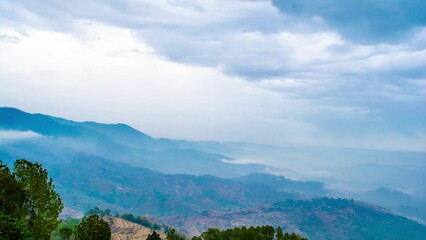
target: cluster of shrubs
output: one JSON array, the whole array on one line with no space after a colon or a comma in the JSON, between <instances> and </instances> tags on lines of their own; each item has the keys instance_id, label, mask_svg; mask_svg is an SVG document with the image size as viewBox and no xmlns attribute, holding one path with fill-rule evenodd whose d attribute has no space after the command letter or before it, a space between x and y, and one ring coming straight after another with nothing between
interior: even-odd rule
<instances>
[{"instance_id":1,"label":"cluster of shrubs","mask_svg":"<svg viewBox=\"0 0 426 240\"><path fill-rule=\"evenodd\" d=\"M194 236L191 240L237 240L242 239L265 240L308 240L295 233L283 233L282 228L278 226L275 230L273 226L260 226L254 227L252 226L248 228L244 226L243 227L223 230L220 230L216 228L211 228L204 232L199 236Z\"/></svg>"},{"instance_id":2,"label":"cluster of shrubs","mask_svg":"<svg viewBox=\"0 0 426 240\"><path fill-rule=\"evenodd\" d=\"M131 222L138 224L151 229L154 230L162 230L162 229L166 231L169 229L167 228L169 227L160 225L154 222L151 222L147 217L141 216L137 216L137 217L130 213L125 213L121 215L120 214L120 218L124 219Z\"/></svg>"}]
</instances>

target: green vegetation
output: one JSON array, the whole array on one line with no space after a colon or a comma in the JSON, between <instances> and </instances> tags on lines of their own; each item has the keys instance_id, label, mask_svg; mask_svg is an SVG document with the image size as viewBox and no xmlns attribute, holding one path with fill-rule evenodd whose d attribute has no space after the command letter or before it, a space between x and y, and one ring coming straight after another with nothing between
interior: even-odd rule
<instances>
[{"instance_id":1,"label":"green vegetation","mask_svg":"<svg viewBox=\"0 0 426 240\"><path fill-rule=\"evenodd\" d=\"M90 215L82 220L74 219L67 220L61 223L58 219L58 217L63 208L62 200L59 195L55 190L52 179L48 177L48 172L38 163L33 163L24 159L14 162L14 172L10 171L9 167L0 160L0 240L20 239L31 240L71 239L75 230L75 235L76 239L83 240L87 239L94 240L102 240L111 239L111 230L107 222L100 219L98 215Z\"/></svg>"},{"instance_id":2,"label":"green vegetation","mask_svg":"<svg viewBox=\"0 0 426 240\"><path fill-rule=\"evenodd\" d=\"M135 216L131 213L124 213L120 215L117 213L115 213L115 217L118 217L123 219L140 225L149 228L153 230L162 230L167 233L171 228L168 226L159 224L151 221L148 217L142 216ZM85 215L97 215L102 217L107 216L112 216L111 211L110 209L102 209L98 207L94 207L94 208L88 210Z\"/></svg>"},{"instance_id":3,"label":"green vegetation","mask_svg":"<svg viewBox=\"0 0 426 240\"><path fill-rule=\"evenodd\" d=\"M21 239L26 239L30 240L33 239L32 236L31 232L29 231L25 221L20 219L14 218L2 213L1 215L0 213L0 240Z\"/></svg>"},{"instance_id":4,"label":"green vegetation","mask_svg":"<svg viewBox=\"0 0 426 240\"><path fill-rule=\"evenodd\" d=\"M100 209L99 207L95 207L93 208L88 210L85 215L97 215L102 217L107 216L111 216L111 210L109 209Z\"/></svg>"},{"instance_id":5,"label":"green vegetation","mask_svg":"<svg viewBox=\"0 0 426 240\"><path fill-rule=\"evenodd\" d=\"M147 239L145 240L161 240L160 235L155 231L153 231L153 233L148 235Z\"/></svg>"},{"instance_id":6,"label":"green vegetation","mask_svg":"<svg viewBox=\"0 0 426 240\"><path fill-rule=\"evenodd\" d=\"M61 238L62 239L67 240L71 239L71 237L73 234L73 230L69 228L61 228L59 231L59 235Z\"/></svg>"},{"instance_id":7,"label":"green vegetation","mask_svg":"<svg viewBox=\"0 0 426 240\"><path fill-rule=\"evenodd\" d=\"M206 231L201 234L201 236L196 236L192 237L192 240L236 240L245 239L268 240L272 240L276 238L278 240L308 240L295 233L290 234L288 233L282 234L282 228L280 227L277 228L277 232L272 226L260 226L254 227L252 226L248 228L244 226L245 227L222 230L222 231L216 228L210 228Z\"/></svg>"},{"instance_id":8,"label":"green vegetation","mask_svg":"<svg viewBox=\"0 0 426 240\"><path fill-rule=\"evenodd\" d=\"M169 240L183 240L185 239L183 235L176 233L178 232L174 229L171 229L167 234L166 239Z\"/></svg>"},{"instance_id":9,"label":"green vegetation","mask_svg":"<svg viewBox=\"0 0 426 240\"><path fill-rule=\"evenodd\" d=\"M48 240L52 231L59 225L58 217L63 207L61 199L55 191L53 180L48 178L48 172L38 163L33 163L23 159L15 161L13 174L8 167L0 160L0 212L1 218L0 231L2 236L7 236L6 239L29 239L28 235L37 240Z\"/></svg>"},{"instance_id":10,"label":"green vegetation","mask_svg":"<svg viewBox=\"0 0 426 240\"><path fill-rule=\"evenodd\" d=\"M72 238L74 235L74 229L80 224L81 220L82 219L78 219L68 218L70 219L65 219L61 221L57 228L55 230L51 235L51 239L54 240L65 240L72 239ZM71 235L67 236L67 235L69 232L70 229L71 231Z\"/></svg>"},{"instance_id":11,"label":"green vegetation","mask_svg":"<svg viewBox=\"0 0 426 240\"><path fill-rule=\"evenodd\" d=\"M168 230L166 226L163 226L163 227L160 225L156 223L150 221L147 217L141 216L139 216L137 217L130 213L125 213L121 215L120 214L120 218L124 219L131 222L138 224L151 229L154 230L160 230L164 227L165 232L166 231Z\"/></svg>"},{"instance_id":12,"label":"green vegetation","mask_svg":"<svg viewBox=\"0 0 426 240\"><path fill-rule=\"evenodd\" d=\"M111 230L107 222L103 220L97 215L90 215L85 217L84 217L81 223L77 226L75 230L75 234L76 240L110 240L111 238Z\"/></svg>"}]
</instances>

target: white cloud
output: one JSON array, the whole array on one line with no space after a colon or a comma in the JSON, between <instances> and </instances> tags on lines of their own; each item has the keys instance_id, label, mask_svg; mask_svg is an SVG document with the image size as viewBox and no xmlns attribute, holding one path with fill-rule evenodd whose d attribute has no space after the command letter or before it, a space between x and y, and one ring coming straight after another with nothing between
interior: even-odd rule
<instances>
[{"instance_id":1,"label":"white cloud","mask_svg":"<svg viewBox=\"0 0 426 240\"><path fill-rule=\"evenodd\" d=\"M424 110L425 88L423 83L425 71L425 28L419 28L404 41L388 44L364 45L346 42L333 28L325 26L322 19L314 17L303 22L280 12L267 1L139 1L128 0L119 2L77 1L60 1L50 4L5 2L6 14L0 25L0 36L16 37L20 41L2 41L0 48L0 103L30 111L48 113L78 120L90 120L128 123L155 136L196 139L233 140L282 144L290 142L311 144L361 146L364 139L383 135L396 136L394 142L416 141L426 134L415 135L424 123L420 110ZM424 151L424 147L417 145L416 149ZM404 116L417 111L409 118Z\"/></svg>"},{"instance_id":2,"label":"white cloud","mask_svg":"<svg viewBox=\"0 0 426 240\"><path fill-rule=\"evenodd\" d=\"M43 136L39 134L31 131L20 131L4 130L0 129L0 143L1 145L1 141L10 141L17 140L32 139L41 137Z\"/></svg>"},{"instance_id":3,"label":"white cloud","mask_svg":"<svg viewBox=\"0 0 426 240\"><path fill-rule=\"evenodd\" d=\"M1 46L2 55L7 57L1 59L0 76L1 90L0 99L3 104L8 104L32 111L38 111L80 120L92 119L97 121L126 122L157 136L179 137L211 139L216 137L221 138L225 130L238 125L256 114L268 114L269 109L261 109L267 104L279 99L277 94L256 88L252 84L233 77L229 77L214 69L170 62L153 54L153 49L136 40L129 30L117 27L108 26L94 22L79 21L76 26L81 34L76 36L56 32L33 29L27 29L28 34L20 36L21 40L19 44ZM230 133L227 137L234 138L235 134Z\"/></svg>"}]
</instances>

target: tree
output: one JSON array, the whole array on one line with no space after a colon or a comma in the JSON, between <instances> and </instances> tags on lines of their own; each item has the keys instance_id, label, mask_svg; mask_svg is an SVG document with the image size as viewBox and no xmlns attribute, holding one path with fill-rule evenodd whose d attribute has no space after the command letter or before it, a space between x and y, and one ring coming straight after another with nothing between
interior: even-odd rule
<instances>
[{"instance_id":1,"label":"tree","mask_svg":"<svg viewBox=\"0 0 426 240\"><path fill-rule=\"evenodd\" d=\"M201 236L203 239L208 240L214 240L219 239L219 237L221 233L221 231L219 229L215 228L209 228L207 231L202 233Z\"/></svg>"},{"instance_id":2,"label":"tree","mask_svg":"<svg viewBox=\"0 0 426 240\"><path fill-rule=\"evenodd\" d=\"M60 197L56 192L53 184L53 180L48 178L48 174L46 170L42 168L42 165L38 163L33 163L24 159L16 161L14 165L14 175L16 180L23 190L24 200L22 208L25 212L25 219L27 219L28 229L32 234L35 239L44 240L49 240L51 232L59 225L58 217L63 208L63 205Z\"/></svg>"},{"instance_id":3,"label":"tree","mask_svg":"<svg viewBox=\"0 0 426 240\"><path fill-rule=\"evenodd\" d=\"M248 228L244 226L243 227L223 230L222 231L216 228L210 228L205 232L202 233L200 237L195 236L190 240L226 240L249 239L266 240L270 240L274 239L275 229L271 226L259 226L255 227L251 226ZM307 240L306 238L302 238L301 236L294 233L290 234L287 233L285 234L282 233L282 229L278 226L277 231L276 240Z\"/></svg>"},{"instance_id":4,"label":"tree","mask_svg":"<svg viewBox=\"0 0 426 240\"><path fill-rule=\"evenodd\" d=\"M0 240L22 239L28 240L33 239L31 233L28 229L25 221L15 218L12 217L2 213L0 213Z\"/></svg>"},{"instance_id":5,"label":"tree","mask_svg":"<svg viewBox=\"0 0 426 240\"><path fill-rule=\"evenodd\" d=\"M9 216L16 218L24 218L25 212L23 208L25 197L23 189L21 185L17 181L7 165L4 165L0 159L0 213Z\"/></svg>"},{"instance_id":6,"label":"tree","mask_svg":"<svg viewBox=\"0 0 426 240\"><path fill-rule=\"evenodd\" d=\"M285 233L284 236L284 238L282 239L287 240L306 240L308 239L304 238L297 234L293 233L289 234L290 233Z\"/></svg>"},{"instance_id":7,"label":"tree","mask_svg":"<svg viewBox=\"0 0 426 240\"><path fill-rule=\"evenodd\" d=\"M148 235L147 239L145 240L161 240L160 235L155 231L153 231L153 233Z\"/></svg>"},{"instance_id":8,"label":"tree","mask_svg":"<svg viewBox=\"0 0 426 240\"><path fill-rule=\"evenodd\" d=\"M94 214L98 215L102 217L107 216L111 216L111 210L109 209L101 209L98 207L94 207L93 209L89 209L85 215L94 215Z\"/></svg>"},{"instance_id":9,"label":"tree","mask_svg":"<svg viewBox=\"0 0 426 240\"><path fill-rule=\"evenodd\" d=\"M111 230L107 222L103 220L97 215L90 215L88 216L84 217L81 223L76 227L75 234L76 240L110 240L111 238Z\"/></svg>"},{"instance_id":10,"label":"tree","mask_svg":"<svg viewBox=\"0 0 426 240\"><path fill-rule=\"evenodd\" d=\"M61 239L65 240L69 240L71 237L73 233L73 230L69 228L61 228L59 231L59 235L61 238Z\"/></svg>"},{"instance_id":11,"label":"tree","mask_svg":"<svg viewBox=\"0 0 426 240\"><path fill-rule=\"evenodd\" d=\"M167 234L166 239L169 240L184 240L184 237L178 234L175 229L171 229Z\"/></svg>"},{"instance_id":12,"label":"tree","mask_svg":"<svg viewBox=\"0 0 426 240\"><path fill-rule=\"evenodd\" d=\"M269 240L270 240L274 239L275 231L275 229L271 226L264 226L260 227L260 232L264 239Z\"/></svg>"},{"instance_id":13,"label":"tree","mask_svg":"<svg viewBox=\"0 0 426 240\"><path fill-rule=\"evenodd\" d=\"M282 231L282 229L279 225L276 230L276 239L279 240L284 240L284 235Z\"/></svg>"}]
</instances>

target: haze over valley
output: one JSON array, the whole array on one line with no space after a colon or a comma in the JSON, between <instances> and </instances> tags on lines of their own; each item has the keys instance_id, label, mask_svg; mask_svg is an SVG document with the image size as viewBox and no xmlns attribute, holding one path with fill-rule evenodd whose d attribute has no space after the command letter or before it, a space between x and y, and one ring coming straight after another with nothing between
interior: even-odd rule
<instances>
[{"instance_id":1,"label":"haze over valley","mask_svg":"<svg viewBox=\"0 0 426 240\"><path fill-rule=\"evenodd\" d=\"M396 152L348 149L336 149L298 146L283 148L272 146L246 143L222 142L185 141L151 137L125 124L106 124L91 122L78 122L41 114L30 114L14 108L0 108L2 118L0 122L2 138L0 152L0 158L7 163L12 164L14 160L22 158L35 159L47 167L66 206L76 217L94 206L111 209L118 212L131 212L135 214L148 214L159 222L170 224L189 234L198 234L208 229L199 224L207 220L195 220L191 223L174 218L193 219L207 211L221 211L226 212L254 208L260 205L267 206L285 201L300 201L301 206L312 198L335 197L364 201L383 206L391 211L422 223L426 221L425 215L424 180L424 166L421 161L425 154L414 152ZM338 165L336 158L336 167L322 168L318 165L317 169L331 174L313 174L309 168L303 172L303 164L316 165L314 155L323 158L336 151L343 151L365 157L356 165L351 165L350 159L346 165ZM286 166L286 154L293 154L312 156L312 163L306 160L300 162L300 166L290 164ZM282 165L272 165L273 161L250 163L239 159L263 159L263 157L271 159L279 157ZM334 229L328 229L323 232L302 232L308 236L334 233ZM410 159L406 162L397 160L383 161L384 157L398 154L400 160ZM255 217L242 220L248 224L265 224L270 222L257 222ZM296 222L288 230L300 232ZM325 204L335 207L334 202L325 200ZM399 179L393 178L398 173ZM309 155L303 152L312 151Z\"/></svg>"}]
</instances>

